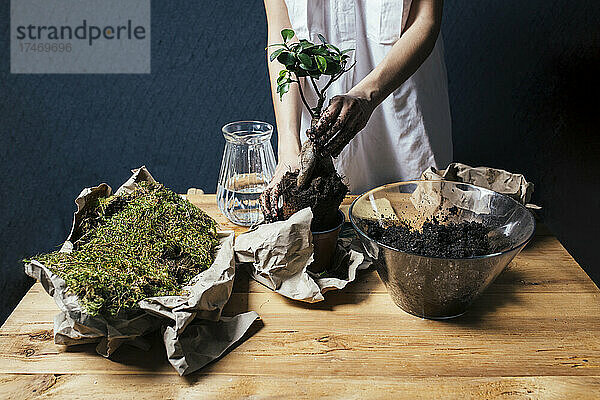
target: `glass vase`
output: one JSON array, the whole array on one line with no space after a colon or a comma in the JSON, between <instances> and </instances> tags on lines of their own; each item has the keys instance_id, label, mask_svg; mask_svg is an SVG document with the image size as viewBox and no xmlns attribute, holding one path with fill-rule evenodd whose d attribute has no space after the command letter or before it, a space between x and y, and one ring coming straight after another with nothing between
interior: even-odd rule
<instances>
[{"instance_id":1,"label":"glass vase","mask_svg":"<svg viewBox=\"0 0 600 400\"><path fill-rule=\"evenodd\" d=\"M251 226L262 222L263 218L260 208L259 197L266 188L273 176L276 164L273 150L270 140L273 130L273 126L265 122L255 121L240 121L227 124L222 129L225 140L225 145L217 188L217 201L219 209L233 223L244 226Z\"/></svg>"}]
</instances>

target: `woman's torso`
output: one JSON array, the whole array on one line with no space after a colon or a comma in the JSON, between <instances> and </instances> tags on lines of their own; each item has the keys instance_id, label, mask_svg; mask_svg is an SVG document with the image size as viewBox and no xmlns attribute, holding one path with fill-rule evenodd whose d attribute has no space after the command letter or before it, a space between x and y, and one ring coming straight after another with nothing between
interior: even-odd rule
<instances>
[{"instance_id":1,"label":"woman's torso","mask_svg":"<svg viewBox=\"0 0 600 400\"><path fill-rule=\"evenodd\" d=\"M352 193L359 193L380 185L391 182L418 178L422 171L430 166L445 167L452 159L451 123L447 91L446 73L443 57L442 39L440 35L431 54L418 70L374 111L367 125L346 147L335 161L338 172L345 177ZM328 89L327 97L345 93L360 81L378 65L402 33L407 21L411 0L286 0L291 23L299 38L308 38L312 41L319 42L317 34L321 33L332 43L341 48L353 48L356 66ZM310 115L303 109L301 135L301 141L307 140L305 132L310 125ZM307 85L305 93L310 104L316 103L316 95Z\"/></svg>"}]
</instances>

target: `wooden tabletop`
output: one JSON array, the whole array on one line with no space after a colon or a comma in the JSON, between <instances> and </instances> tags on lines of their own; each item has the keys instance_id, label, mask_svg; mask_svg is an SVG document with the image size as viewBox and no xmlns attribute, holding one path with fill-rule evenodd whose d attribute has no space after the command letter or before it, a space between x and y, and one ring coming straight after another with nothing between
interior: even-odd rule
<instances>
[{"instance_id":1,"label":"wooden tabletop","mask_svg":"<svg viewBox=\"0 0 600 400\"><path fill-rule=\"evenodd\" d=\"M446 322L419 319L395 307L375 271L364 271L343 291L326 294L326 301L312 305L292 301L274 293L239 272L225 314L235 314L249 310L257 311L262 320L253 327L251 336L218 361L187 377L179 377L168 363L158 335L153 340L154 346L148 353L124 345L117 353L114 360L105 359L95 353L94 344L68 348L53 344L52 322L59 309L38 283L34 285L0 329L0 397L14 399L42 397L71 398L226 398L413 398L600 398L600 291L557 240L541 225L535 238L486 291L466 315ZM214 195L189 195L189 199L228 227L244 230L227 223L217 209Z\"/></svg>"}]
</instances>

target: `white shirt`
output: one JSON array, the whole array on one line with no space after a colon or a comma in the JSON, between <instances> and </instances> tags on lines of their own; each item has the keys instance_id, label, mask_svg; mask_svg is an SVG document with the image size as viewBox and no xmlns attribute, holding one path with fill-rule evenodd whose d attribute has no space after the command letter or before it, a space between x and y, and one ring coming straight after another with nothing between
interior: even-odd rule
<instances>
[{"instance_id":1,"label":"white shirt","mask_svg":"<svg viewBox=\"0 0 600 400\"><path fill-rule=\"evenodd\" d=\"M445 168L452 160L451 118L448 99L446 71L443 56L443 43L440 35L431 54L414 74L375 109L366 127L352 139L335 161L336 169L346 180L352 193L360 193L386 183L415 179L428 167ZM412 0L286 0L291 24L299 39L305 38L320 44L317 34L321 33L333 44L342 49L353 48L352 56L356 61L355 67L332 85L327 92L327 98L346 93L378 65L403 32ZM303 106L301 134L302 143L306 140L306 131L310 126L310 116ZM310 105L316 104L317 98L310 84L302 87ZM327 79L321 79L320 86Z\"/></svg>"}]
</instances>

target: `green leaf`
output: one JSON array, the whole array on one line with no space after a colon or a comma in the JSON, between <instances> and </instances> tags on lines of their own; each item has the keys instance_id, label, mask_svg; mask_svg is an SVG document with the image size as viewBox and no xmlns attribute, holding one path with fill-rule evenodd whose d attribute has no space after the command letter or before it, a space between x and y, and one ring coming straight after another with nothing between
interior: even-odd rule
<instances>
[{"instance_id":1,"label":"green leaf","mask_svg":"<svg viewBox=\"0 0 600 400\"><path fill-rule=\"evenodd\" d=\"M300 43L296 43L290 46L290 50L295 53L302 51L302 47Z\"/></svg>"},{"instance_id":2,"label":"green leaf","mask_svg":"<svg viewBox=\"0 0 600 400\"><path fill-rule=\"evenodd\" d=\"M280 32L285 44L287 42L295 36L295 32L291 29L284 29Z\"/></svg>"},{"instance_id":3,"label":"green leaf","mask_svg":"<svg viewBox=\"0 0 600 400\"><path fill-rule=\"evenodd\" d=\"M295 64L296 62L296 58L293 53L285 51L278 55L277 60L281 63L287 66L291 66Z\"/></svg>"},{"instance_id":4,"label":"green leaf","mask_svg":"<svg viewBox=\"0 0 600 400\"><path fill-rule=\"evenodd\" d=\"M285 49L276 49L270 56L270 60L271 62L277 58L284 50Z\"/></svg>"},{"instance_id":5,"label":"green leaf","mask_svg":"<svg viewBox=\"0 0 600 400\"><path fill-rule=\"evenodd\" d=\"M311 49L309 48L315 47L315 44L312 43L305 39L301 39L303 40L300 40L300 45L302 48L302 50Z\"/></svg>"},{"instance_id":6,"label":"green leaf","mask_svg":"<svg viewBox=\"0 0 600 400\"><path fill-rule=\"evenodd\" d=\"M327 40L326 39L322 34L318 34L318 38L322 41L322 43L326 45L327 44Z\"/></svg>"},{"instance_id":7,"label":"green leaf","mask_svg":"<svg viewBox=\"0 0 600 400\"><path fill-rule=\"evenodd\" d=\"M284 69L279 72L279 77L281 77L287 75L289 71L288 71Z\"/></svg>"},{"instance_id":8,"label":"green leaf","mask_svg":"<svg viewBox=\"0 0 600 400\"><path fill-rule=\"evenodd\" d=\"M331 44L326 44L327 47L333 50L339 54L341 54L341 52L339 48Z\"/></svg>"},{"instance_id":9,"label":"green leaf","mask_svg":"<svg viewBox=\"0 0 600 400\"><path fill-rule=\"evenodd\" d=\"M356 50L354 49L347 49L345 50L344 50L340 53L343 55L350 52Z\"/></svg>"},{"instance_id":10,"label":"green leaf","mask_svg":"<svg viewBox=\"0 0 600 400\"><path fill-rule=\"evenodd\" d=\"M340 72L341 70L341 65L339 64L335 64L335 63L333 64L328 64L327 67L325 74L328 75L334 75Z\"/></svg>"},{"instance_id":11,"label":"green leaf","mask_svg":"<svg viewBox=\"0 0 600 400\"><path fill-rule=\"evenodd\" d=\"M316 46L312 48L311 47L310 52L311 54L325 56L329 55L329 52L326 47L322 46Z\"/></svg>"},{"instance_id":12,"label":"green leaf","mask_svg":"<svg viewBox=\"0 0 600 400\"><path fill-rule=\"evenodd\" d=\"M277 84L279 85L283 83L290 83L290 80L288 76L284 75L282 76L280 75L277 80Z\"/></svg>"},{"instance_id":13,"label":"green leaf","mask_svg":"<svg viewBox=\"0 0 600 400\"><path fill-rule=\"evenodd\" d=\"M322 73L324 73L326 71L327 67L327 62L326 58L320 55L318 55L317 54L316 59L318 70Z\"/></svg>"},{"instance_id":14,"label":"green leaf","mask_svg":"<svg viewBox=\"0 0 600 400\"><path fill-rule=\"evenodd\" d=\"M312 68L313 64L311 57L308 55L303 53L299 53L298 55L298 59L299 59L301 63L301 68L302 66L302 64L308 68L304 68L304 69L308 69Z\"/></svg>"},{"instance_id":15,"label":"green leaf","mask_svg":"<svg viewBox=\"0 0 600 400\"><path fill-rule=\"evenodd\" d=\"M334 56L339 57L339 56L335 54L331 55L327 54L329 55L325 56L324 57L329 65L329 63L335 64L334 63L337 61L331 56Z\"/></svg>"},{"instance_id":16,"label":"green leaf","mask_svg":"<svg viewBox=\"0 0 600 400\"><path fill-rule=\"evenodd\" d=\"M283 95L287 93L288 92L290 87L290 83L284 83L277 86L277 94L278 92L280 96L280 100L282 99Z\"/></svg>"}]
</instances>

